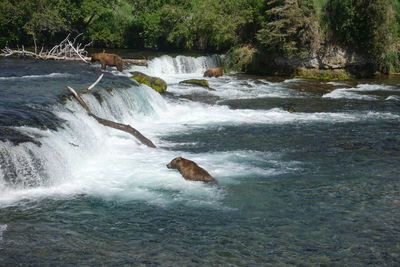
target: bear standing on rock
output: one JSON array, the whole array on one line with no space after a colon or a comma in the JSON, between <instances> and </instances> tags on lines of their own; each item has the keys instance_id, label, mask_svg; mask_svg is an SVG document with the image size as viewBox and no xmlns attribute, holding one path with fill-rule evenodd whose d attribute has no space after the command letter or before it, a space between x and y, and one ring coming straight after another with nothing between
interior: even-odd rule
<instances>
[{"instance_id":1,"label":"bear standing on rock","mask_svg":"<svg viewBox=\"0 0 400 267\"><path fill-rule=\"evenodd\" d=\"M218 184L217 180L211 176L208 172L199 166L194 162L190 160L180 157L178 157L174 159L168 164L167 163L167 168L172 169L178 169L182 176L187 180L197 181L201 181L207 183Z\"/></svg>"},{"instance_id":2,"label":"bear standing on rock","mask_svg":"<svg viewBox=\"0 0 400 267\"><path fill-rule=\"evenodd\" d=\"M118 71L122 72L123 68L123 63L122 58L115 54L101 53L95 53L91 55L91 62L93 62L100 61L101 65L101 67L104 71L106 68L106 66L114 66L116 67Z\"/></svg>"},{"instance_id":3,"label":"bear standing on rock","mask_svg":"<svg viewBox=\"0 0 400 267\"><path fill-rule=\"evenodd\" d=\"M214 77L219 78L217 77L223 76L223 69L220 67L215 67L217 68L213 68L206 70L208 71L205 71L203 76L206 77Z\"/></svg>"}]
</instances>

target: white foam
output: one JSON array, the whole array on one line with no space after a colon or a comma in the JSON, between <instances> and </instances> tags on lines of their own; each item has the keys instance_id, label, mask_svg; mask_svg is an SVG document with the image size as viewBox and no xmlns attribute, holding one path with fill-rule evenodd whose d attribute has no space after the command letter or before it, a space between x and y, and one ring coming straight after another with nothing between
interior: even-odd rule
<instances>
[{"instance_id":1,"label":"white foam","mask_svg":"<svg viewBox=\"0 0 400 267\"><path fill-rule=\"evenodd\" d=\"M233 76L227 75L217 78L213 78L203 77L203 73L208 69L219 65L220 59L218 55L197 57L189 57L185 56L171 57L166 55L150 60L147 67L141 66L134 66L118 75L129 76L131 71L139 71L149 75L159 77L165 80L168 84L167 91L179 95L190 95L194 93L213 95L223 99L244 99L264 97L280 97L285 98L289 97L293 98L305 96L304 94L286 87L288 83L300 81L302 79L292 79L279 83L272 83L262 79L256 80L244 80L238 79ZM206 79L215 91L208 90L202 87L178 83L187 79Z\"/></svg>"},{"instance_id":2,"label":"white foam","mask_svg":"<svg viewBox=\"0 0 400 267\"><path fill-rule=\"evenodd\" d=\"M102 141L101 146L97 146L95 151L86 151L81 147L70 152L66 142L64 148L59 144L54 149L63 150L64 158L59 164L63 163L62 168L67 169L68 176L50 184L32 188L21 188L2 191L0 198L0 207L11 205L21 200L50 198L61 199L68 198L82 194L100 197L106 199L117 199L121 201L137 200L156 205L164 206L179 202L189 205L196 205L219 206L224 194L223 187L210 186L197 182L184 181L178 171L166 169L166 164L176 156L182 156L194 160L200 165L205 168L217 178L222 185L233 182L238 173L249 174L256 172L261 173L261 169L248 172L251 168L251 162L239 162L234 158L229 159L226 153L198 154L183 153L149 148L139 145L132 139L112 135ZM255 158L254 152L242 153L242 158ZM218 158L225 158L224 162L219 161L213 162ZM263 170L272 175L274 170ZM86 154L82 159L82 153Z\"/></svg>"},{"instance_id":3,"label":"white foam","mask_svg":"<svg viewBox=\"0 0 400 267\"><path fill-rule=\"evenodd\" d=\"M211 88L216 90L210 90L197 86L174 83L169 85L168 91L178 95L190 95L194 93L211 95L216 96L222 99L241 99L264 98L295 98L304 97L304 93L291 89L286 87L285 83L273 83L263 80L242 80L238 79L233 76L225 76L220 78L207 78L208 81ZM203 77L193 77L191 78L203 79Z\"/></svg>"},{"instance_id":4,"label":"white foam","mask_svg":"<svg viewBox=\"0 0 400 267\"><path fill-rule=\"evenodd\" d=\"M24 127L15 128L31 136L42 136L35 139L43 143L40 147L31 143L25 143L15 146L8 142L0 142L0 147L7 151L19 170L17 176L18 185L12 188L4 186L5 174L2 174L3 184L0 189L0 206L10 205L22 199L63 198L84 194L126 200L139 200L158 205L168 205L172 203L181 202L191 205L203 205L218 206L224 195L223 184L236 183L239 177L264 176L272 176L296 167L295 163L282 162L277 154L272 155L251 151L215 152L194 154L160 149L151 149L141 144L133 137L125 133L103 126L87 115L74 100L63 106L56 106L53 111L57 116L66 121L63 128L55 131ZM265 124L334 123L381 119L399 119L398 114L370 112L346 113L290 113L281 109L259 110L244 109L234 110L226 106L205 104L188 101L169 100L145 86L140 86L127 89L119 89L111 92L99 91L104 100L101 105L91 94L83 96L93 112L102 117L132 125L153 141L157 145L162 145L161 137L216 126L250 124ZM176 156L182 156L196 161L221 181L222 187L212 187L196 182L184 181L177 171L169 170L164 166ZM35 161L41 162L38 168ZM275 167L284 164L288 167ZM261 160L261 164L254 164Z\"/></svg>"},{"instance_id":5,"label":"white foam","mask_svg":"<svg viewBox=\"0 0 400 267\"><path fill-rule=\"evenodd\" d=\"M205 71L210 68L217 67L219 64L219 55L207 56L193 57L185 56L181 56L173 57L166 55L159 57L155 58L149 61L147 67L141 66L133 66L129 69L124 72L127 73L134 71L139 71L151 76L159 77L165 80L169 83L178 82L183 79L190 79L190 78L202 76Z\"/></svg>"},{"instance_id":6,"label":"white foam","mask_svg":"<svg viewBox=\"0 0 400 267\"><path fill-rule=\"evenodd\" d=\"M140 125L141 129L155 136L167 134L171 134L175 132L181 133L187 131L191 131L209 127L215 125L221 126L226 125L253 124L267 124L310 123L321 122L330 123L351 122L356 121L386 118L396 119L400 117L396 114L388 113L358 112L354 113L331 113L327 112L315 113L300 113L302 112L291 113L278 108L267 110L239 109L231 109L227 106L221 105L212 105L187 101L166 102L165 109L149 120L149 116L140 121L136 120L136 125Z\"/></svg>"},{"instance_id":7,"label":"white foam","mask_svg":"<svg viewBox=\"0 0 400 267\"><path fill-rule=\"evenodd\" d=\"M165 165L172 159L178 156L183 156L196 161L224 184L235 182L235 177L255 174L264 175L273 175L282 171L274 168L264 168L251 166L255 159L262 158L259 152L250 151L227 153L206 153L194 154L177 152L160 149L152 149L140 144L128 134L102 126L86 114L76 102L67 102L66 108L56 107L54 111L57 116L66 121L64 127L56 131L35 129L21 126L16 129L32 136L43 136L37 140L43 144L39 147L28 142L15 147L9 143L1 143L20 157L18 169L22 170L18 175L18 186L12 188L2 187L0 197L0 206L12 205L22 199L65 198L81 194L85 194L108 198L117 198L123 200L139 200L158 205L168 205L172 203L181 202L191 205L201 205L218 206L224 194L223 187L211 187L198 182L185 181L177 171L167 169ZM264 113L248 110L234 111L225 106L213 106L189 102L171 102L164 99L158 94L144 86L112 91L112 96L105 92L101 93L105 99L102 105L89 95L84 96L93 111L113 120L131 124L156 143L160 143L159 136L206 127L212 124L246 123ZM45 166L45 174L35 168L32 154ZM30 179L41 182L30 187L23 184ZM194 117L176 115L191 113ZM135 102L130 99L136 95Z\"/></svg>"},{"instance_id":8,"label":"white foam","mask_svg":"<svg viewBox=\"0 0 400 267\"><path fill-rule=\"evenodd\" d=\"M18 170L16 177L17 184L12 187L6 185L6 175L0 167L0 207L13 205L23 199L68 198L83 194L109 199L144 201L151 204L164 206L176 203L195 205L220 206L225 193L224 186L254 176L268 177L301 168L297 162L284 162L279 154L271 154L252 151L241 151L194 153L148 148L126 133L102 126L90 116L74 100L63 106L53 106L53 113L65 121L64 126L56 131L22 127L15 128L43 143L40 147L31 143L24 143L16 146L8 142L0 142L0 149L4 150ZM383 119L400 119L397 114L370 112L335 113L290 113L278 108L267 110L239 109L235 110L223 105L215 105L165 98L146 86L142 85L124 89L116 89L110 92L103 90L97 91L103 100L101 103L91 94L82 95L94 114L104 118L132 125L157 145L169 147L177 144L162 142L162 137L218 126L250 124L272 124L343 123L357 121ZM297 93L285 88L284 83L271 83L264 80L244 81L229 76L221 78L208 79L217 92L211 92L222 98L281 97L294 97ZM204 69L212 65L207 65L207 58L174 59L170 57L163 57L158 60L162 66L157 70L156 60L145 70L170 77L170 90L177 94L189 89L177 83L184 76L199 77ZM221 186L217 187L184 180L176 170L168 170L165 165L178 155L195 161L207 170L220 181ZM181 63L195 67L182 68Z\"/></svg>"},{"instance_id":9,"label":"white foam","mask_svg":"<svg viewBox=\"0 0 400 267\"><path fill-rule=\"evenodd\" d=\"M51 78L56 78L69 77L74 75L67 73L49 73L51 74L39 75L29 75L16 77L0 77L0 80L9 80L26 79L34 79Z\"/></svg>"},{"instance_id":10,"label":"white foam","mask_svg":"<svg viewBox=\"0 0 400 267\"><path fill-rule=\"evenodd\" d=\"M298 78L290 78L292 79L287 79L282 82L285 83L295 83L300 81L304 81L306 79Z\"/></svg>"},{"instance_id":11,"label":"white foam","mask_svg":"<svg viewBox=\"0 0 400 267\"><path fill-rule=\"evenodd\" d=\"M360 84L356 86L358 87L352 88L341 88L334 90L331 92L323 95L324 98L344 98L349 99L370 100L378 100L379 98L378 96L372 95L368 95L358 94L361 92L387 91L400 91L395 87L386 85L370 84Z\"/></svg>"},{"instance_id":12,"label":"white foam","mask_svg":"<svg viewBox=\"0 0 400 267\"><path fill-rule=\"evenodd\" d=\"M348 85L344 82L334 82L333 81L325 83L329 85L339 86L343 86Z\"/></svg>"},{"instance_id":13,"label":"white foam","mask_svg":"<svg viewBox=\"0 0 400 267\"><path fill-rule=\"evenodd\" d=\"M392 96L389 96L384 100L389 101L400 101L400 96L394 95L390 95Z\"/></svg>"}]
</instances>

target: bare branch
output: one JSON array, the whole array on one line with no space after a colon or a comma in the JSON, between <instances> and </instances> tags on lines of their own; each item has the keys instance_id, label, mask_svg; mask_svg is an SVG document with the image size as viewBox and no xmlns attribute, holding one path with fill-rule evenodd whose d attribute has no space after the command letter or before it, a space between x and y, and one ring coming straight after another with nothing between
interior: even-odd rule
<instances>
[{"instance_id":1,"label":"bare branch","mask_svg":"<svg viewBox=\"0 0 400 267\"><path fill-rule=\"evenodd\" d=\"M77 35L74 39L72 43L72 44L76 44L75 43L77 39L78 38L84 34L82 33L81 33Z\"/></svg>"},{"instance_id":2,"label":"bare branch","mask_svg":"<svg viewBox=\"0 0 400 267\"><path fill-rule=\"evenodd\" d=\"M89 113L90 113L90 110L86 103L84 101L78 93L72 88L68 86L66 88L72 93L75 98L85 110Z\"/></svg>"},{"instance_id":3,"label":"bare branch","mask_svg":"<svg viewBox=\"0 0 400 267\"><path fill-rule=\"evenodd\" d=\"M87 60L85 60L75 48L72 43L68 40L68 44L69 43L71 47L76 53L84 62L89 63ZM72 57L71 55L70 57Z\"/></svg>"},{"instance_id":4,"label":"bare branch","mask_svg":"<svg viewBox=\"0 0 400 267\"><path fill-rule=\"evenodd\" d=\"M47 59L62 60L60 59L69 60L81 60L87 63L89 63L86 57L87 53L85 50L87 46L92 43L87 44L83 49L80 48L81 44L79 44L76 49L74 45L78 37L82 35L82 32L75 37L73 43L69 39L72 34L68 34L66 38L58 44L53 47L47 52L43 52L43 47L38 54L36 40L34 39L35 48L34 46L35 52L26 51L23 45L21 50L18 46L18 50L13 50L6 46L2 51L5 53L1 56L13 56L11 55L32 57L38 59Z\"/></svg>"},{"instance_id":5,"label":"bare branch","mask_svg":"<svg viewBox=\"0 0 400 267\"><path fill-rule=\"evenodd\" d=\"M97 85L103 77L104 75L105 74L101 74L97 80L90 86L86 89L89 91Z\"/></svg>"}]
</instances>

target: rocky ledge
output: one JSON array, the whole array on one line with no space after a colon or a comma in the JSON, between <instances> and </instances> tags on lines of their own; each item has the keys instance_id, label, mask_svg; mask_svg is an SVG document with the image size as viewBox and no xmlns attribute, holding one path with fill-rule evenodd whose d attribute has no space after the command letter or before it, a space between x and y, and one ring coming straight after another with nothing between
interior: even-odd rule
<instances>
[{"instance_id":1,"label":"rocky ledge","mask_svg":"<svg viewBox=\"0 0 400 267\"><path fill-rule=\"evenodd\" d=\"M374 72L374 67L370 60L365 56L352 51L347 50L338 46L330 44L331 45L325 45L316 52L308 57L304 58L297 57L289 58L267 55L260 53L255 49L248 49L248 47L238 48L248 52L249 50L253 55L246 55L246 59L240 67L243 70L250 74L276 75L285 76L291 76L305 78L312 78L334 80L342 80L354 77L360 78L373 76ZM241 60L234 57L243 53L236 52L233 57L229 57L231 61L236 62Z\"/></svg>"}]
</instances>

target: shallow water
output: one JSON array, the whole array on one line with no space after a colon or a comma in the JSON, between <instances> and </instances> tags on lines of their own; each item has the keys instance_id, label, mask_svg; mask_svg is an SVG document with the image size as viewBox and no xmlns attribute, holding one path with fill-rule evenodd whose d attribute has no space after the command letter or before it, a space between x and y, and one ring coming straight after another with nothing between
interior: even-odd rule
<instances>
[{"instance_id":1,"label":"shallow water","mask_svg":"<svg viewBox=\"0 0 400 267\"><path fill-rule=\"evenodd\" d=\"M158 146L156 150L143 146L129 135L102 126L88 116L75 101L60 102L67 93L66 84L80 90L91 84L100 74L99 66L73 62L45 62L10 59L0 59L0 265L117 265L214 266L218 265L247 266L311 266L315 265L352 266L395 266L400 264L399 226L400 177L400 82L399 78L364 80L329 83L315 80L288 79L248 76L238 74L208 79L213 91L178 83L184 79L201 78L203 70L218 65L218 57L161 56L152 59L148 67L133 67L121 74L110 68L93 92L83 97L97 116L133 125ZM165 165L177 155L191 159L209 171L219 182L219 187L184 180L177 171L167 169ZM136 70L164 78L168 84L168 93L162 96L145 86L139 86L129 79L129 71ZM295 113L285 111L288 106L295 107Z\"/></svg>"}]
</instances>

